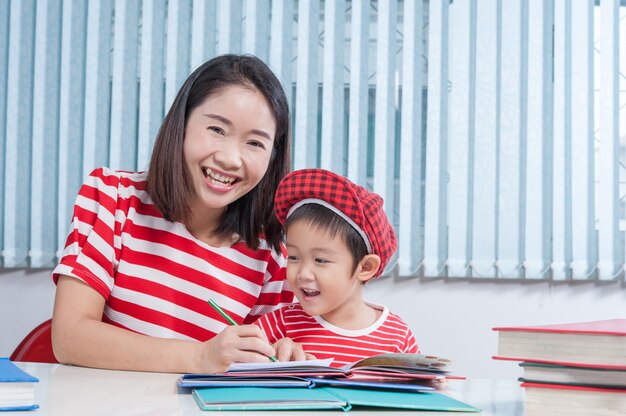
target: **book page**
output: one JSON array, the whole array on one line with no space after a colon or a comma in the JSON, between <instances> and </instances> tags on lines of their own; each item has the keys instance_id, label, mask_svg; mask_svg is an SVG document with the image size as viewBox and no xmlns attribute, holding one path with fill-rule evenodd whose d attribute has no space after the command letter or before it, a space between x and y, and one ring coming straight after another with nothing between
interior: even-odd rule
<instances>
[{"instance_id":1,"label":"book page","mask_svg":"<svg viewBox=\"0 0 626 416\"><path fill-rule=\"evenodd\" d=\"M289 368L312 367L329 367L333 360L332 357L328 359L303 360L299 361L275 362L268 361L267 363L237 363L231 364L227 370L227 372L247 371L268 370L284 369Z\"/></svg>"}]
</instances>

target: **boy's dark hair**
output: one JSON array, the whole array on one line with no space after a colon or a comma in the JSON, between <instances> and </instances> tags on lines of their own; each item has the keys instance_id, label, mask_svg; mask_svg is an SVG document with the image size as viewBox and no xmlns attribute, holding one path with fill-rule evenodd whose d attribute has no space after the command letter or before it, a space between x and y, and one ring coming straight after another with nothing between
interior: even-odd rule
<instances>
[{"instance_id":1,"label":"boy's dark hair","mask_svg":"<svg viewBox=\"0 0 626 416\"><path fill-rule=\"evenodd\" d=\"M258 185L245 195L229 205L215 233L226 238L236 232L250 249L258 249L262 236L278 253L282 239L282 228L274 213L274 194L282 177L290 171L291 123L287 99L280 82L266 64L252 55L221 55L204 63L189 76L179 91L157 134L148 172L147 191L154 203L166 220L184 223L190 219L191 213L188 201L194 191L191 185L184 158L183 145L186 123L191 112L213 94L228 86L238 86L256 90L264 96L275 118L276 130L274 145L267 172Z\"/></svg>"},{"instance_id":2,"label":"boy's dark hair","mask_svg":"<svg viewBox=\"0 0 626 416\"><path fill-rule=\"evenodd\" d=\"M315 203L311 203L300 206L286 218L284 225L285 232L288 230L290 225L298 221L303 221L311 226L327 232L331 238L338 236L342 238L353 258L353 273L356 268L360 260L368 254L367 247L361 235L344 219L331 210L321 205Z\"/></svg>"}]
</instances>

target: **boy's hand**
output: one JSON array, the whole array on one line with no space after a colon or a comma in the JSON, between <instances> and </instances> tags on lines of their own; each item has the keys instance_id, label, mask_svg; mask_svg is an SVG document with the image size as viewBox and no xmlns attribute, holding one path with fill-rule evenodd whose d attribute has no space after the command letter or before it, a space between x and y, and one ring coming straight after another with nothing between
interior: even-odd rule
<instances>
[{"instance_id":1,"label":"boy's hand","mask_svg":"<svg viewBox=\"0 0 626 416\"><path fill-rule=\"evenodd\" d=\"M308 360L315 359L315 356L304 351L301 344L295 342L290 338L286 337L279 340L274 344L274 347L278 361L291 361Z\"/></svg>"},{"instance_id":2,"label":"boy's hand","mask_svg":"<svg viewBox=\"0 0 626 416\"><path fill-rule=\"evenodd\" d=\"M440 379L432 379L426 384L432 387L433 387L438 390L445 390L447 387L447 379L443 378L438 378Z\"/></svg>"}]
</instances>

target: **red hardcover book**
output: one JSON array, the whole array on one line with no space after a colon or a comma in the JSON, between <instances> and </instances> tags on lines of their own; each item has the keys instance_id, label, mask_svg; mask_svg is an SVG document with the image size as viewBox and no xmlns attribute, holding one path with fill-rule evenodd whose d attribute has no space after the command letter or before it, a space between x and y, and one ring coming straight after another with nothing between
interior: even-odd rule
<instances>
[{"instance_id":1,"label":"red hardcover book","mask_svg":"<svg viewBox=\"0 0 626 416\"><path fill-rule=\"evenodd\" d=\"M533 326L497 327L492 329L498 332L498 352L494 359L546 363L570 366L602 368L620 370L626 370L626 319L611 319L599 321Z\"/></svg>"},{"instance_id":2,"label":"red hardcover book","mask_svg":"<svg viewBox=\"0 0 626 416\"><path fill-rule=\"evenodd\" d=\"M587 387L567 385L532 383L525 382L520 385L524 388L524 416L544 416L557 415L580 416L610 416L626 414L626 390L622 389Z\"/></svg>"}]
</instances>

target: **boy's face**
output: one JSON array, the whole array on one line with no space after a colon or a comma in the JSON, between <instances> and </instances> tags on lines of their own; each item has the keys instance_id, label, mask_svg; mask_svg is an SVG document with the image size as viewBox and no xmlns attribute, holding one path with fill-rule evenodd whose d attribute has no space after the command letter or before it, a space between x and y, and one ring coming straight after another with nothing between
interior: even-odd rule
<instances>
[{"instance_id":1,"label":"boy's face","mask_svg":"<svg viewBox=\"0 0 626 416\"><path fill-rule=\"evenodd\" d=\"M340 326L355 319L354 314L358 312L363 305L362 292L362 283L353 271L354 265L354 259L345 242L341 236L330 237L326 231L318 227L312 226L307 221L296 221L290 225L286 235L288 256L287 273L287 279L305 312L313 316L320 316L336 326Z\"/></svg>"}]
</instances>

